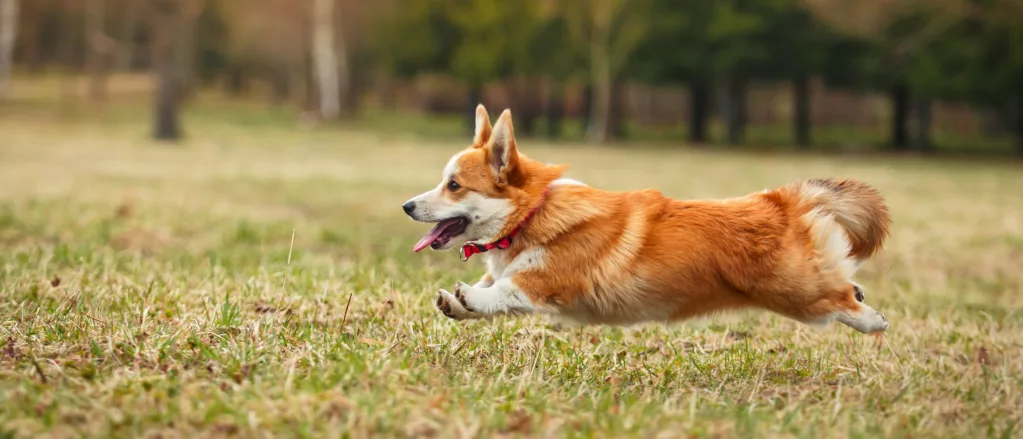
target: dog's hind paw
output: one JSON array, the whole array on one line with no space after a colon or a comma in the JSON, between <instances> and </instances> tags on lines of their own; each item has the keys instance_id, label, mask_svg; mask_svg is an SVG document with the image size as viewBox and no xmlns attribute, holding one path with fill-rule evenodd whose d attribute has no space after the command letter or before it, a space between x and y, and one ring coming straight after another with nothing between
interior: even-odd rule
<instances>
[{"instance_id":1,"label":"dog's hind paw","mask_svg":"<svg viewBox=\"0 0 1023 439\"><path fill-rule=\"evenodd\" d=\"M884 314L864 304L860 304L860 310L856 311L843 311L838 314L837 320L846 325L864 334L873 334L886 332L889 327L889 323Z\"/></svg>"}]
</instances>

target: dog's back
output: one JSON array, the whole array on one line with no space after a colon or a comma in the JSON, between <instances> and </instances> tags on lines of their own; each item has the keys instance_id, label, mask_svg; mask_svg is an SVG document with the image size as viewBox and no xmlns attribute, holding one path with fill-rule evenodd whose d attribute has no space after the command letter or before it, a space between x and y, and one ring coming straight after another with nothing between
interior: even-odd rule
<instances>
[{"instance_id":1,"label":"dog's back","mask_svg":"<svg viewBox=\"0 0 1023 439\"><path fill-rule=\"evenodd\" d=\"M865 184L849 180L807 180L764 192L723 200L680 201L664 197L658 191L608 192L582 186L557 188L529 232L534 245L542 246L546 262L557 266L532 272L530 286L541 298L576 318L603 323L682 319L717 311L750 306L768 309L807 322L825 321L842 312L857 312L861 309L851 278L859 264L881 247L890 220L878 193Z\"/></svg>"}]
</instances>

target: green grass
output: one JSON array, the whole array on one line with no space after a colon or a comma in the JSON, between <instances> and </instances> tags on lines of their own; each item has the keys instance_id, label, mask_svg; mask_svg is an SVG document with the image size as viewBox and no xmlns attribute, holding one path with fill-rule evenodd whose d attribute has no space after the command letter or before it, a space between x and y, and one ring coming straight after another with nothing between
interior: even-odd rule
<instances>
[{"instance_id":1,"label":"green grass","mask_svg":"<svg viewBox=\"0 0 1023 439\"><path fill-rule=\"evenodd\" d=\"M886 313L892 325L884 340L863 336L841 325L816 330L766 313L750 312L674 324L626 328L559 326L538 317L455 324L433 308L435 290L480 276L480 262L460 263L454 253L411 253L411 246L426 229L402 216L402 201L436 184L443 164L465 142L430 140L393 130L298 128L294 117L251 108L205 105L190 109L185 118L189 139L179 146L148 141L147 108L110 105L106 110L49 117L6 111L0 123L0 436L31 437L407 436L708 437L1019 437L1023 412L1023 266L1023 175L1017 165L942 163L893 158L856 159L656 149L638 143L622 149L521 142L520 147L534 158L572 164L571 176L611 190L658 188L672 197L731 197L803 177L840 175L862 178L884 191L896 223L887 250L860 271L871 304Z\"/></svg>"}]
</instances>

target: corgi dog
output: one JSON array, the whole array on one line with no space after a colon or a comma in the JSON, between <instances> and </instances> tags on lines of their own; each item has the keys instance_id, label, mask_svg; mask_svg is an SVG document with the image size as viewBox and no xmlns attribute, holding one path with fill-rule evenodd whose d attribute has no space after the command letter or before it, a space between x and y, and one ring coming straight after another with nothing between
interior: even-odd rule
<instances>
[{"instance_id":1,"label":"corgi dog","mask_svg":"<svg viewBox=\"0 0 1023 439\"><path fill-rule=\"evenodd\" d=\"M880 250L889 233L890 215L880 193L863 182L847 179L810 179L735 198L691 201L671 199L654 190L618 192L605 191L562 177L568 166L546 164L523 155L517 148L510 109L503 112L492 127L485 107L479 105L472 145L453 156L444 168L440 185L403 203L403 211L415 221L436 224L414 247L413 251L453 249L459 242L462 261L480 253L488 271L473 285L458 281L453 291L439 290L435 304L446 317L459 320L539 313L558 316L581 323L623 325L647 322L671 322L734 309L759 308L812 326L837 321L865 334L885 332L889 325L884 315L866 304L863 288L851 279L861 263Z\"/></svg>"}]
</instances>

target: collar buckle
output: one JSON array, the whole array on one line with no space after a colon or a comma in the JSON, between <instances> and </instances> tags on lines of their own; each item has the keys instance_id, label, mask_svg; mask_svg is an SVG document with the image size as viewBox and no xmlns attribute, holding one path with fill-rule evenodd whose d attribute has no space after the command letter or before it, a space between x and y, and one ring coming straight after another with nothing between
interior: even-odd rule
<instances>
[{"instance_id":1,"label":"collar buckle","mask_svg":"<svg viewBox=\"0 0 1023 439\"><path fill-rule=\"evenodd\" d=\"M462 262L467 261L472 255L482 253L488 250L486 247L471 243L467 243L460 248L460 254Z\"/></svg>"}]
</instances>

